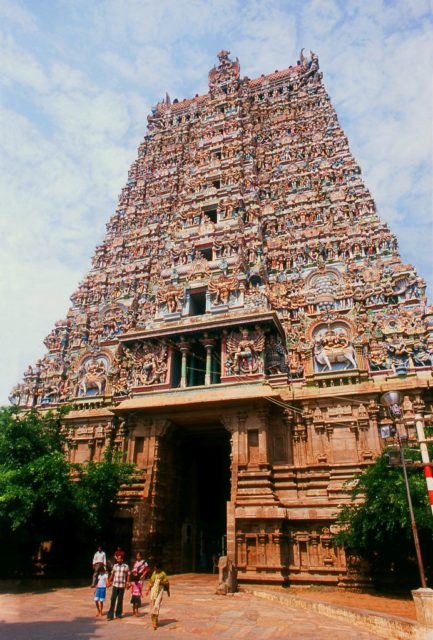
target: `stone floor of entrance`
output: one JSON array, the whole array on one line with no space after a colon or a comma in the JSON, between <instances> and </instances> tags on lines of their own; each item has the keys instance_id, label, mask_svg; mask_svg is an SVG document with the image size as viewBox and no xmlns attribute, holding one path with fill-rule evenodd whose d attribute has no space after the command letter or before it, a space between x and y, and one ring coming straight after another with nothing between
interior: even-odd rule
<instances>
[{"instance_id":1,"label":"stone floor of entrance","mask_svg":"<svg viewBox=\"0 0 433 640\"><path fill-rule=\"evenodd\" d=\"M374 640L379 637L347 623L312 612L289 608L262 600L248 593L241 593L225 597L215 595L216 576L204 575L182 575L171 578L171 597L163 600L160 615L160 628L155 632L151 629L146 597L139 618L132 617L129 592L125 596L124 619L109 622L104 618L94 618L93 590L89 587L56 589L39 592L16 594L0 594L0 639L5 640L88 640L102 638L109 640L141 640L149 636L183 640L187 639L214 638L260 640L270 639L313 640Z\"/></svg>"}]
</instances>

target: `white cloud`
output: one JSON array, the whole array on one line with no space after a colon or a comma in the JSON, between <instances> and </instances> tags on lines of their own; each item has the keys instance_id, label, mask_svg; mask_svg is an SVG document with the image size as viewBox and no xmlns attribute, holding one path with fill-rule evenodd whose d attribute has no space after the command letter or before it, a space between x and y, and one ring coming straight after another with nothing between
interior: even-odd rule
<instances>
[{"instance_id":1,"label":"white cloud","mask_svg":"<svg viewBox=\"0 0 433 640\"><path fill-rule=\"evenodd\" d=\"M24 87L39 91L45 91L47 87L46 77L43 70L40 65L30 53L19 47L12 36L4 33L0 33L0 74L1 82L9 86L17 84L23 85Z\"/></svg>"},{"instance_id":2,"label":"white cloud","mask_svg":"<svg viewBox=\"0 0 433 640\"><path fill-rule=\"evenodd\" d=\"M21 6L20 7L17 3L10 0L0 0L0 16L3 21L11 23L26 33L30 33L36 30L37 26L35 17Z\"/></svg>"}]
</instances>

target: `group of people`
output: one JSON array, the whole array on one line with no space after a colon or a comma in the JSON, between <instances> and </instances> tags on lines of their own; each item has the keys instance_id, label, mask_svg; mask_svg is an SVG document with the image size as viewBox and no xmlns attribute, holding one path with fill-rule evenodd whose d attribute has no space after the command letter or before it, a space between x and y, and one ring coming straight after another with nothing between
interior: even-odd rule
<instances>
[{"instance_id":1,"label":"group of people","mask_svg":"<svg viewBox=\"0 0 433 640\"><path fill-rule=\"evenodd\" d=\"M104 604L108 587L112 588L110 603L110 607L107 613L107 620L111 621L115 618L123 618L123 602L125 590L131 590L132 615L139 617L139 609L142 604L142 599L144 582L149 571L149 565L143 557L141 552L137 552L130 568L124 560L125 553L119 548L115 551L113 564L107 562L106 554L100 545L93 557L93 573L92 586L95 590L94 598L98 617L102 617ZM169 581L159 562L154 562L153 570L144 595L150 596L150 611L151 621L154 631L158 626L159 611L164 592L170 595Z\"/></svg>"}]
</instances>

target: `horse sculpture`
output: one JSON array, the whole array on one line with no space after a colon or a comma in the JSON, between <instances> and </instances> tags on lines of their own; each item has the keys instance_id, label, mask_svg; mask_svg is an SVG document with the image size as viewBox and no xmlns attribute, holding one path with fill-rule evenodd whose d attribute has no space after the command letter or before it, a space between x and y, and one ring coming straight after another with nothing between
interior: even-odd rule
<instances>
[{"instance_id":1,"label":"horse sculpture","mask_svg":"<svg viewBox=\"0 0 433 640\"><path fill-rule=\"evenodd\" d=\"M354 349L345 335L341 334L337 335L334 330L330 329L316 341L314 349L315 358L317 363L322 366L322 371L328 370L332 371L332 364L339 363L346 363L343 369L353 368L357 368Z\"/></svg>"},{"instance_id":2,"label":"horse sculpture","mask_svg":"<svg viewBox=\"0 0 433 640\"><path fill-rule=\"evenodd\" d=\"M78 385L78 393L81 395L87 395L88 391L95 388L97 391L97 395L102 395L105 388L107 378L106 377L106 370L104 364L101 362L95 361L91 361L87 366L81 376Z\"/></svg>"}]
</instances>

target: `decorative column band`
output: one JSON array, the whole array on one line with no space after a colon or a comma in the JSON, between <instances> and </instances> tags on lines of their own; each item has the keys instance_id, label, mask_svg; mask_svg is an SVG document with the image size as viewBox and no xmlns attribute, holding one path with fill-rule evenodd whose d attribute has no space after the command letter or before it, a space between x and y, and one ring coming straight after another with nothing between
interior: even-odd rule
<instances>
[{"instance_id":1,"label":"decorative column band","mask_svg":"<svg viewBox=\"0 0 433 640\"><path fill-rule=\"evenodd\" d=\"M428 495L429 499L429 503L433 514L433 473L431 467L426 465L425 467L424 465L424 473L426 480Z\"/></svg>"},{"instance_id":2,"label":"decorative column band","mask_svg":"<svg viewBox=\"0 0 433 640\"><path fill-rule=\"evenodd\" d=\"M425 434L423 416L418 412L415 416L415 423L417 435L417 438L420 444L421 458L423 463L425 463L424 470L430 507L433 515L433 474L430 465L430 459Z\"/></svg>"}]
</instances>

